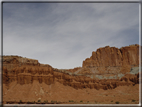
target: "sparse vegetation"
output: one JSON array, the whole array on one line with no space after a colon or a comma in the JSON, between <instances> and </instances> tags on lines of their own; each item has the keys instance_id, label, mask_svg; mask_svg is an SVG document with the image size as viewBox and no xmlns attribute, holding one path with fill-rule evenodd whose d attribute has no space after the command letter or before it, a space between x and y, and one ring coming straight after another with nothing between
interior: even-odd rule
<instances>
[{"instance_id":1,"label":"sparse vegetation","mask_svg":"<svg viewBox=\"0 0 142 107\"><path fill-rule=\"evenodd\" d=\"M73 100L69 100L69 102L75 102Z\"/></svg>"},{"instance_id":2,"label":"sparse vegetation","mask_svg":"<svg viewBox=\"0 0 142 107\"><path fill-rule=\"evenodd\" d=\"M113 102L113 101L114 100L110 101Z\"/></svg>"},{"instance_id":3,"label":"sparse vegetation","mask_svg":"<svg viewBox=\"0 0 142 107\"><path fill-rule=\"evenodd\" d=\"M51 103L57 103L57 101L55 101L51 100Z\"/></svg>"},{"instance_id":4,"label":"sparse vegetation","mask_svg":"<svg viewBox=\"0 0 142 107\"><path fill-rule=\"evenodd\" d=\"M79 102L84 102L82 100Z\"/></svg>"},{"instance_id":5,"label":"sparse vegetation","mask_svg":"<svg viewBox=\"0 0 142 107\"><path fill-rule=\"evenodd\" d=\"M132 102L135 102L137 100L132 99Z\"/></svg>"},{"instance_id":6,"label":"sparse vegetation","mask_svg":"<svg viewBox=\"0 0 142 107\"><path fill-rule=\"evenodd\" d=\"M43 101L46 103L48 103L48 100Z\"/></svg>"},{"instance_id":7,"label":"sparse vegetation","mask_svg":"<svg viewBox=\"0 0 142 107\"><path fill-rule=\"evenodd\" d=\"M38 100L38 102L41 102L41 100Z\"/></svg>"},{"instance_id":8,"label":"sparse vegetation","mask_svg":"<svg viewBox=\"0 0 142 107\"><path fill-rule=\"evenodd\" d=\"M21 103L22 101L23 100L18 101Z\"/></svg>"},{"instance_id":9,"label":"sparse vegetation","mask_svg":"<svg viewBox=\"0 0 142 107\"><path fill-rule=\"evenodd\" d=\"M119 104L119 102L117 101L114 103Z\"/></svg>"}]
</instances>

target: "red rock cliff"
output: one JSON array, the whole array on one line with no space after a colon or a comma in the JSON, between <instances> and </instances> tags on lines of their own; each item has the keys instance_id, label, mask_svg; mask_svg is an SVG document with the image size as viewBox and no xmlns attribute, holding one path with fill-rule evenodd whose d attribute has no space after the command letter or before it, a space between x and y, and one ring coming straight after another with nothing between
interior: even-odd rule
<instances>
[{"instance_id":1,"label":"red rock cliff","mask_svg":"<svg viewBox=\"0 0 142 107\"><path fill-rule=\"evenodd\" d=\"M83 68L97 68L97 66L100 70L100 68L104 70L103 71L102 70L103 74L105 70L107 67L119 67L120 71L120 72L124 73L125 72L129 72L132 66L139 66L139 45L135 44L137 45L132 45L120 48L120 49L113 47L106 46L106 47L101 48L97 49L97 51L96 52L92 52L92 56L89 58L88 58L84 61L83 62ZM119 71L118 68L117 71Z\"/></svg>"},{"instance_id":2,"label":"red rock cliff","mask_svg":"<svg viewBox=\"0 0 142 107\"><path fill-rule=\"evenodd\" d=\"M123 71L124 75L126 71L130 72L131 65L132 66L138 66L139 62L139 46L137 45L133 45L131 46L123 47L119 49L114 47L108 47L100 48L95 52L93 52L91 57L86 59L83 63L83 67L78 67L73 69L69 69L65 70L65 69L61 70L53 68L50 65L46 64L41 64L36 60L27 58L23 58L18 56L3 56L3 84L7 84L8 87L11 82L16 81L18 85L19 84L23 85L26 84L32 84L34 80L35 81L38 81L40 83L44 82L48 85L52 84L56 81L60 82L61 84L66 85L73 87L77 89L80 88L80 89L85 88L94 88L99 89L101 88L106 90L107 89L112 89L120 85L134 85L138 83L139 83L139 74L134 75L130 74L126 75L123 76L123 78L109 79L98 79L97 77L101 76L102 75L109 74L109 75L113 74L113 77L117 72L118 74ZM90 74L96 78L94 78L86 77L86 74ZM76 74L71 75L67 72L75 72ZM84 76L75 75L78 73L79 74L84 74ZM100 75L95 75L98 73Z\"/></svg>"},{"instance_id":3,"label":"red rock cliff","mask_svg":"<svg viewBox=\"0 0 142 107\"><path fill-rule=\"evenodd\" d=\"M107 47L97 49L97 51L96 52L92 52L92 56L89 58L88 58L84 61L83 62L83 67L88 67L93 66L91 67L106 66L122 66L126 65L137 66L139 65L139 45L131 45L129 46L123 47L119 49L118 48L106 46Z\"/></svg>"}]
</instances>

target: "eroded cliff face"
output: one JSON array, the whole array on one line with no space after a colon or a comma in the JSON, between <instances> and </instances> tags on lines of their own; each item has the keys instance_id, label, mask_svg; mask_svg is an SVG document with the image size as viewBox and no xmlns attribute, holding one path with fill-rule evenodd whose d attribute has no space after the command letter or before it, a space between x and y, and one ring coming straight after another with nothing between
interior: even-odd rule
<instances>
[{"instance_id":1,"label":"eroded cliff face","mask_svg":"<svg viewBox=\"0 0 142 107\"><path fill-rule=\"evenodd\" d=\"M113 47L105 46L107 47L97 49L97 51L96 52L92 52L92 56L89 58L88 58L84 61L83 62L83 66L81 67L86 68L90 68L90 72L91 71L96 74L97 73L103 74L108 72L119 73L123 73L130 72L131 67L138 66L139 66L139 45L135 44L137 45L132 45L120 48L120 49Z\"/></svg>"},{"instance_id":2,"label":"eroded cliff face","mask_svg":"<svg viewBox=\"0 0 142 107\"><path fill-rule=\"evenodd\" d=\"M139 64L139 45L132 45L124 47L123 47L119 49L118 48L106 46L107 47L97 49L97 51L96 52L92 52L92 56L91 57L86 59L83 63L83 67L91 67L89 66L93 67L104 66L102 67L109 66L125 66L123 65L138 66Z\"/></svg>"},{"instance_id":3,"label":"eroded cliff face","mask_svg":"<svg viewBox=\"0 0 142 107\"><path fill-rule=\"evenodd\" d=\"M134 85L139 83L139 74L127 74L129 73L132 66L138 66L139 62L139 47L138 45L134 45L132 46L124 47L119 49L114 47L106 47L98 49L96 52L93 52L91 57L86 59L83 63L83 67L77 67L73 69L57 69L47 64L40 64L37 60L15 56L3 56L3 84L6 84L8 89L10 83L14 82L15 80L18 84L22 85L27 84L31 84L35 81L40 82L38 83L43 83L43 82L48 85L53 84L56 82L58 82L66 86L70 86L76 89L91 88L100 89L104 89L104 90L116 88L117 86L130 85ZM113 76L116 78L106 78L107 76L109 77ZM103 76L105 77L100 77Z\"/></svg>"},{"instance_id":4,"label":"eroded cliff face","mask_svg":"<svg viewBox=\"0 0 142 107\"><path fill-rule=\"evenodd\" d=\"M13 69L11 68L19 67L23 65L27 66L28 65L36 66L40 66L40 62L39 64L38 60L26 58L19 56L14 56L10 55L12 56L3 56L3 60L2 58L3 62L3 66L7 68L9 70Z\"/></svg>"},{"instance_id":5,"label":"eroded cliff face","mask_svg":"<svg viewBox=\"0 0 142 107\"><path fill-rule=\"evenodd\" d=\"M94 88L98 90L98 89L102 89L106 90L109 89L113 89L117 87L118 86L130 85L134 85L139 83L139 78L138 74L134 75L132 74L128 74L122 78L120 79L94 79L84 76L69 75L64 73L62 73L51 68L39 67L23 66L19 68L19 67L14 68L8 73L6 68L4 66L3 71L3 83L7 85L7 89L11 82L16 81L18 85L19 84L21 85L28 84L32 84L34 80L35 81L38 81L39 83L43 83L43 82L48 85L53 84L54 84L55 81L60 83L66 86L70 86L76 89L80 89L89 88L93 89Z\"/></svg>"}]
</instances>

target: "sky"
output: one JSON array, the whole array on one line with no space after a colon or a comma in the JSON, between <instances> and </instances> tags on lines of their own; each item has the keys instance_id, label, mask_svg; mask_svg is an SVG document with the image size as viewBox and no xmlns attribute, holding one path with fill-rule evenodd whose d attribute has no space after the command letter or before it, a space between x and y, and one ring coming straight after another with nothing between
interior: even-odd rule
<instances>
[{"instance_id":1,"label":"sky","mask_svg":"<svg viewBox=\"0 0 142 107\"><path fill-rule=\"evenodd\" d=\"M84 60L92 55L92 52L97 50L98 48L108 46L112 47L113 46L119 48L123 46L128 46L132 44L139 44L139 3L4 3L3 6L3 55L16 55L24 57L34 59L38 59L39 63L48 64L55 68L62 69L68 69L76 67L81 67Z\"/></svg>"}]
</instances>

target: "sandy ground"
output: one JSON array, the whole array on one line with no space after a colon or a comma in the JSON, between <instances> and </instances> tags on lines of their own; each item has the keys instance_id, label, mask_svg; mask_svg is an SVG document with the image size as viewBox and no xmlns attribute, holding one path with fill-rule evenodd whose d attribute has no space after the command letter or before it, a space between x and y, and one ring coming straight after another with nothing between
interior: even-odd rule
<instances>
[{"instance_id":1,"label":"sandy ground","mask_svg":"<svg viewBox=\"0 0 142 107\"><path fill-rule=\"evenodd\" d=\"M137 84L134 86L120 86L114 89L105 90L101 89L99 90L86 88L77 90L69 86L64 86L64 85L57 82L51 85L46 85L45 83L39 84L38 82L34 81L33 84L28 84L22 85L18 84L15 82L13 82L7 86L4 83L3 88L3 102L12 101L17 101L19 102L20 100L24 102L38 102L39 99L42 102L47 101L49 102L54 101L59 102L63 102L67 104L109 104L117 104L115 103L124 104L139 104L139 84ZM9 90L8 88L9 87Z\"/></svg>"}]
</instances>

